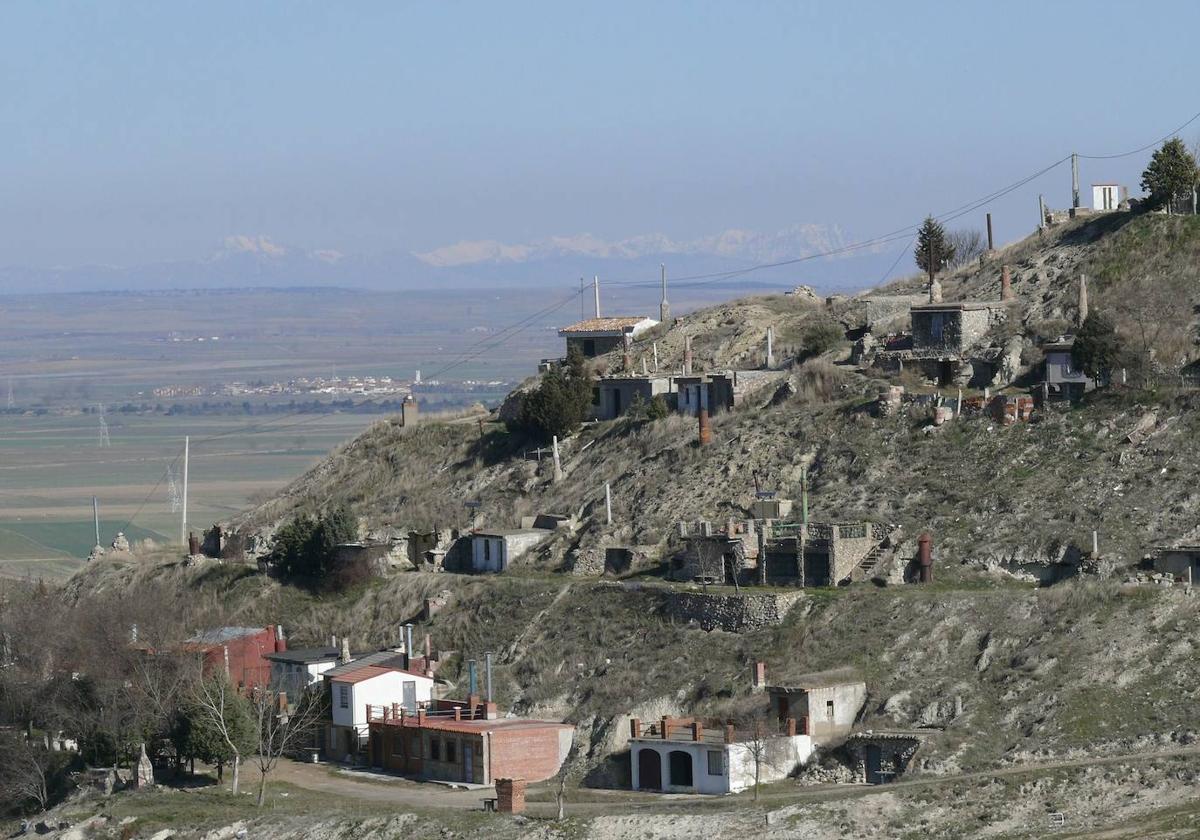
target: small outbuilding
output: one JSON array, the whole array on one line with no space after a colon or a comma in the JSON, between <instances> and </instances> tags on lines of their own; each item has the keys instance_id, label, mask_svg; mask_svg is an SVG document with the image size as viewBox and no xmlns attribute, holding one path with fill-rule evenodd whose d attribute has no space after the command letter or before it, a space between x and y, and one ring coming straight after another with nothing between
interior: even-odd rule
<instances>
[{"instance_id":1,"label":"small outbuilding","mask_svg":"<svg viewBox=\"0 0 1200 840\"><path fill-rule=\"evenodd\" d=\"M842 739L849 735L866 701L866 685L862 675L852 668L840 668L832 670L807 674L788 680L787 684L770 686L766 688L778 720L783 721L788 719L807 720L807 731L815 743L822 744Z\"/></svg>"},{"instance_id":2,"label":"small outbuilding","mask_svg":"<svg viewBox=\"0 0 1200 840\"><path fill-rule=\"evenodd\" d=\"M504 572L510 564L547 539L554 531L535 528L478 530L471 534L471 569L476 572Z\"/></svg>"},{"instance_id":3,"label":"small outbuilding","mask_svg":"<svg viewBox=\"0 0 1200 840\"><path fill-rule=\"evenodd\" d=\"M562 328L558 332L566 341L566 349L569 354L572 347L576 347L585 358L593 358L623 347L627 336L632 340L659 323L645 316L618 316L616 317L593 317Z\"/></svg>"}]
</instances>

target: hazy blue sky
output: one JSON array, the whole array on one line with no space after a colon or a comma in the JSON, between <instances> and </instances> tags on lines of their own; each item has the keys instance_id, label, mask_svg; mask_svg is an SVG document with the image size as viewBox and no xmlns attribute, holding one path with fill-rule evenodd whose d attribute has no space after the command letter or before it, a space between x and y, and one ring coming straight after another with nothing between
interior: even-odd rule
<instances>
[{"instance_id":1,"label":"hazy blue sky","mask_svg":"<svg viewBox=\"0 0 1200 840\"><path fill-rule=\"evenodd\" d=\"M1200 110L1194 50L1183 35L1200 30L1200 2L1063 2L593 3L11 2L0 8L0 264L133 263L208 255L230 234L262 234L299 247L361 252L432 248L464 239L528 240L587 231L609 239L657 231L688 238L735 227L769 231L804 222L841 225L852 239L888 231L1000 187L1074 150L1104 155L1147 143ZM1068 203L1069 170L1065 167L995 207L999 232L1012 237L1032 227L1039 188L1058 207ZM1118 179L1135 186L1146 156L1084 166L1083 181ZM1190 144L1200 135L1200 121L1183 134Z\"/></svg>"}]
</instances>

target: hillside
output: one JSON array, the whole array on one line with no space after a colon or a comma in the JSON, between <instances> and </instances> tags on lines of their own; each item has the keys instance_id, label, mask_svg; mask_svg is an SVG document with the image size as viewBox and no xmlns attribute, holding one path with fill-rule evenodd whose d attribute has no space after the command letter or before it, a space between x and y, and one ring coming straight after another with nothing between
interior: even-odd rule
<instances>
[{"instance_id":1,"label":"hillside","mask_svg":"<svg viewBox=\"0 0 1200 840\"><path fill-rule=\"evenodd\" d=\"M934 428L928 402L880 416L873 409L885 377L849 364L844 346L782 370L741 406L713 417L714 444L700 448L695 420L678 414L648 424L622 420L590 424L563 444L563 477L556 482L549 456L493 418L470 416L406 428L387 419L340 448L278 495L233 523L261 554L279 523L345 504L360 518L362 538L402 540L410 529L470 527L466 500L479 500L478 525L508 529L537 512L577 515L578 529L562 531L497 576L402 571L339 593L312 593L238 564L186 566L171 557L109 559L91 564L70 582L67 595L77 603L116 594L194 623L285 624L295 644L315 644L337 634L362 647L394 643L405 621L417 621L447 658L439 677L461 686L467 659L497 653L497 701L516 712L568 720L578 727L568 776L584 789L627 785L626 715L726 714L747 700L750 664L765 660L769 681L782 683L809 671L852 665L864 672L869 690L861 726L920 730L923 741L907 777L918 782L1012 769L1039 774L1049 763L1085 759L1167 761L1160 753L1193 750L1199 663L1195 647L1199 603L1183 587L1130 586L1133 568L1156 545L1191 540L1200 534L1199 392L1167 388L1112 387L1006 427L987 415L963 416ZM805 469L813 521L890 523L901 528L894 563L872 582L806 590L778 625L705 629L680 606L701 587L664 581L661 566L682 549L677 521L746 519L758 485L797 500ZM1051 325L1073 319L1079 272L1095 278L1096 305L1117 310L1143 268L1188 290L1182 343L1189 343L1200 225L1189 219L1114 216L1065 225L1006 248L983 264L962 269L944 283L948 300L997 297L999 264L1011 265L1017 298L1013 333L1036 355L1035 341ZM766 326L774 327L780 356L803 355L809 325L834 319L847 329L899 319L920 287L910 279L858 298L825 302L804 294L743 299L698 311L638 342L638 356L656 340L662 365L675 369L690 334L699 370L759 366ZM1089 826L1129 815L1130 794L1147 810L1178 805L1180 769L1167 762L1136 776L1092 769L1019 784L979 780L974 811L957 812L948 793L885 794L872 805L894 828L930 811L915 836L963 837L978 820L998 820L1009 836L1041 836L1015 817L998 818L1017 801L1030 821L1075 792L1068 778L1091 780ZM817 836L843 836L857 818L827 804L788 817ZM935 584L902 586L902 569L925 530L933 536ZM637 548L638 563L620 579L599 575L594 561L613 546ZM1066 563L1079 577L1040 589L1029 570ZM794 589L712 587L712 596L795 593ZM781 783L780 801L827 777L815 770L811 778ZM447 606L422 622L422 602L436 595ZM604 484L612 489L613 525L605 524ZM723 837L745 832L747 826L717 821ZM608 837L598 816L586 836ZM908 378L910 394L935 391ZM1046 808L1024 799L1037 790Z\"/></svg>"}]
</instances>

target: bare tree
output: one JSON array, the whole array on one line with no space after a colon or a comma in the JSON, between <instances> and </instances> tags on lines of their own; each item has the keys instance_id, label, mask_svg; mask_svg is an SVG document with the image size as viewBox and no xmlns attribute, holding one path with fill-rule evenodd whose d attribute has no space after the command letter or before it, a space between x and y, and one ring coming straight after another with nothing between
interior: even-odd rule
<instances>
[{"instance_id":1,"label":"bare tree","mask_svg":"<svg viewBox=\"0 0 1200 840\"><path fill-rule=\"evenodd\" d=\"M24 808L34 804L40 813L49 807L51 794L49 778L56 757L41 744L16 733L11 733L0 739L0 798L13 807Z\"/></svg>"},{"instance_id":2,"label":"bare tree","mask_svg":"<svg viewBox=\"0 0 1200 840\"><path fill-rule=\"evenodd\" d=\"M782 734L779 723L765 707L756 705L745 711L735 719L735 729L738 739L733 746L733 750L739 750L754 763L754 801L759 799L759 787L764 769L792 769L782 767L781 762L787 759L788 750L783 749Z\"/></svg>"},{"instance_id":3,"label":"bare tree","mask_svg":"<svg viewBox=\"0 0 1200 840\"><path fill-rule=\"evenodd\" d=\"M948 240L952 248L952 255L948 262L948 267L953 269L975 261L985 252L987 247L985 237L980 231L972 229L962 229L953 231L948 234Z\"/></svg>"},{"instance_id":4,"label":"bare tree","mask_svg":"<svg viewBox=\"0 0 1200 840\"><path fill-rule=\"evenodd\" d=\"M232 775L231 791L236 795L239 790L240 774L239 770L244 747L239 728L239 717L245 714L245 700L236 690L226 675L216 674L209 677L202 677L194 682L190 700L200 719L214 731L231 755Z\"/></svg>"},{"instance_id":5,"label":"bare tree","mask_svg":"<svg viewBox=\"0 0 1200 840\"><path fill-rule=\"evenodd\" d=\"M1192 342L1189 327L1191 316L1189 279L1174 273L1156 275L1140 274L1121 283L1119 294L1106 295L1107 305L1117 317L1118 330L1126 336L1129 346L1138 348L1132 359L1134 375L1142 375L1155 363L1177 368L1184 363Z\"/></svg>"},{"instance_id":6,"label":"bare tree","mask_svg":"<svg viewBox=\"0 0 1200 840\"><path fill-rule=\"evenodd\" d=\"M295 705L289 705L286 692L278 686L272 685L273 690L261 689L253 693L252 702L257 725L258 742L254 761L260 773L257 803L260 807L264 804L268 776L275 768L282 757L301 747L305 741L311 737L324 713L323 693L313 687L302 693Z\"/></svg>"}]
</instances>

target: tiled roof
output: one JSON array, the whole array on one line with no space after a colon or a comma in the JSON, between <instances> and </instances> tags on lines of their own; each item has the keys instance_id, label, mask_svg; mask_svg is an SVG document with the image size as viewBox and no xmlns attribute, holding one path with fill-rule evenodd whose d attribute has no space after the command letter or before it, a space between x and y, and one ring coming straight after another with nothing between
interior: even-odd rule
<instances>
[{"instance_id":1,"label":"tiled roof","mask_svg":"<svg viewBox=\"0 0 1200 840\"><path fill-rule=\"evenodd\" d=\"M338 681L356 683L389 672L397 672L427 678L423 671L404 667L404 655L392 650L385 650L363 656L325 671L322 676ZM413 657L411 663L424 661L424 657Z\"/></svg>"},{"instance_id":2,"label":"tiled roof","mask_svg":"<svg viewBox=\"0 0 1200 840\"><path fill-rule=\"evenodd\" d=\"M627 317L605 317L588 319L560 329L558 333L563 334L608 331L621 332L630 329L648 319L644 316L629 316Z\"/></svg>"}]
</instances>

